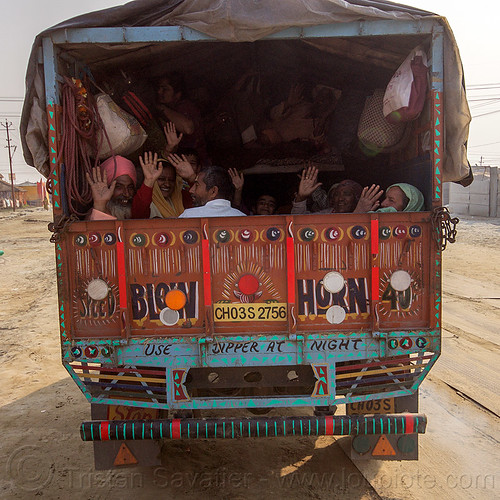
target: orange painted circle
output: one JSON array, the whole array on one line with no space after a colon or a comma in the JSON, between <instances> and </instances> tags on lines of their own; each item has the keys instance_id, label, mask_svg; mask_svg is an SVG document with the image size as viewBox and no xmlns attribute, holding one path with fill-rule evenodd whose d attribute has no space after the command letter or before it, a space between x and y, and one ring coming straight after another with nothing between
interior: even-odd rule
<instances>
[{"instance_id":1,"label":"orange painted circle","mask_svg":"<svg viewBox=\"0 0 500 500\"><path fill-rule=\"evenodd\" d=\"M187 299L185 293L178 289L174 289L169 291L166 295L165 300L166 305L171 309L176 311L182 309L186 305Z\"/></svg>"}]
</instances>

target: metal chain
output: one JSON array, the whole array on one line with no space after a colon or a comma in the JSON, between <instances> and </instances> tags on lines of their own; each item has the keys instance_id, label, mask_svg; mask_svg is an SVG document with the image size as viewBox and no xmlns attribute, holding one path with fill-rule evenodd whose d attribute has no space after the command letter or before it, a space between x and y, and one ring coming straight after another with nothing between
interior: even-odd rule
<instances>
[{"instance_id":1,"label":"metal chain","mask_svg":"<svg viewBox=\"0 0 500 500\"><path fill-rule=\"evenodd\" d=\"M457 231L455 226L460 222L456 216L452 218L447 207L436 207L432 214L432 219L433 227L437 236L437 243L440 247L442 252L446 249L447 243L454 243L456 240Z\"/></svg>"},{"instance_id":2,"label":"metal chain","mask_svg":"<svg viewBox=\"0 0 500 500\"><path fill-rule=\"evenodd\" d=\"M54 233L50 238L50 242L53 243L59 242L63 233L68 230L68 227L74 222L80 220L74 213L69 217L65 215L60 218L57 222L52 222L48 224L48 230Z\"/></svg>"}]
</instances>

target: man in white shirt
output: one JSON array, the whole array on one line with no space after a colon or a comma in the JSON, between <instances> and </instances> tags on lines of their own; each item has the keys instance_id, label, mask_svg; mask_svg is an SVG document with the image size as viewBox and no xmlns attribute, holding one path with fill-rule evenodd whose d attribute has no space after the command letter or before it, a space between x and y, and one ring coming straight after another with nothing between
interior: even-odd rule
<instances>
[{"instance_id":1,"label":"man in white shirt","mask_svg":"<svg viewBox=\"0 0 500 500\"><path fill-rule=\"evenodd\" d=\"M178 218L246 216L241 211L231 207L231 202L234 192L234 187L230 175L224 168L217 166L209 166L201 170L196 177L194 183L189 191L193 200L195 207L186 209Z\"/></svg>"}]
</instances>

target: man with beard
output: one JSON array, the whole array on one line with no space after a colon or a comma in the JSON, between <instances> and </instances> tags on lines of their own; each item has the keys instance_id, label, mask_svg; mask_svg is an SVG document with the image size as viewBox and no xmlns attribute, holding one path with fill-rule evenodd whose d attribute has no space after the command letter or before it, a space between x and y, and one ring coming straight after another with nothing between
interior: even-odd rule
<instances>
[{"instance_id":1,"label":"man with beard","mask_svg":"<svg viewBox=\"0 0 500 500\"><path fill-rule=\"evenodd\" d=\"M230 176L226 170L219 166L210 166L202 169L198 174L189 192L193 200L194 208L187 209L179 216L180 218L209 217L244 216L246 215L241 211L231 207L231 200L233 199L234 189Z\"/></svg>"},{"instance_id":2,"label":"man with beard","mask_svg":"<svg viewBox=\"0 0 500 500\"><path fill-rule=\"evenodd\" d=\"M141 207L149 208L152 198L153 185L161 174L162 170L162 164L157 162L158 155L150 152L139 158L144 175L144 182L136 193L137 176L134 164L129 160L121 156L114 156L104 161L101 166L93 169L92 176L86 172L86 177L92 189L93 201L93 207L88 217L89 220L144 218L149 217L149 210L146 216Z\"/></svg>"}]
</instances>

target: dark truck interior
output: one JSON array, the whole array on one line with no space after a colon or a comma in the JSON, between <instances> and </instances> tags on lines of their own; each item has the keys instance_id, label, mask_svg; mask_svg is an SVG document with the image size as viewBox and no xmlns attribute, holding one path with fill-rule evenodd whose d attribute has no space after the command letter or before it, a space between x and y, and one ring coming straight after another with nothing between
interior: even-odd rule
<instances>
[{"instance_id":1,"label":"dark truck interior","mask_svg":"<svg viewBox=\"0 0 500 500\"><path fill-rule=\"evenodd\" d=\"M363 185L380 184L383 189L396 182L408 182L419 188L425 196L427 210L430 205L431 181L429 163L430 111L429 98L419 118L401 126L397 143L387 147L366 146L358 137L358 130L366 99L378 89L383 92L393 74L412 49L421 44L427 51L430 40L426 34L341 38L277 39L235 43L212 41L127 44L89 44L67 45L61 54L65 67L59 69L60 74L70 76L80 75L86 67L97 86L91 85L92 92L99 93L103 89L119 105L130 112L122 96L132 90L154 114L155 104L155 79L174 71L182 74L185 81L185 96L197 105L201 112L208 153L212 163L235 168L245 173L244 201L248 207L264 191L277 197L280 213L288 213L298 182L298 174L310 161L320 169L319 179L326 191L333 184L345 179L352 179ZM314 91L325 86L334 96L333 106L326 111L320 107L318 114L323 118L320 142L296 139L287 142L269 143L262 133L269 121L271 107L287 99L291 86L301 84L304 99L314 101ZM153 132L144 127L149 136L142 149L129 157L135 164L139 153L159 146L153 141L162 136L159 125L152 122ZM251 128L251 140L246 143L241 134Z\"/></svg>"}]
</instances>

